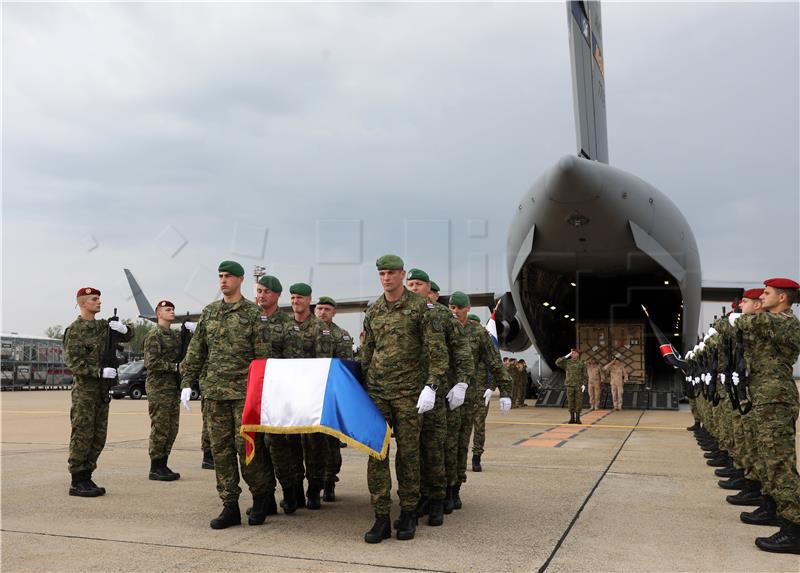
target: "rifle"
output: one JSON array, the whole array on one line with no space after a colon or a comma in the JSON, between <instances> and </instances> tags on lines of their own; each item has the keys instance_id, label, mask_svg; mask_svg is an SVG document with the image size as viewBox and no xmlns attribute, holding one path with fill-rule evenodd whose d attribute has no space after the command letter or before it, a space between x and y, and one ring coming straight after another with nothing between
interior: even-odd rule
<instances>
[{"instance_id":1,"label":"rifle","mask_svg":"<svg viewBox=\"0 0 800 573\"><path fill-rule=\"evenodd\" d=\"M735 364L734 371L737 375L738 379L738 383L732 379L732 384L736 398L738 411L743 415L747 414L752 408L752 401L749 393L747 365L744 354L744 344L742 331L737 331L733 360Z\"/></svg>"},{"instance_id":2,"label":"rifle","mask_svg":"<svg viewBox=\"0 0 800 573\"><path fill-rule=\"evenodd\" d=\"M192 332L185 326L185 321L181 324L180 339L180 347L178 361L178 365L182 362L187 352L192 336ZM178 367L176 376L179 392L181 388L181 375Z\"/></svg>"},{"instance_id":3,"label":"rifle","mask_svg":"<svg viewBox=\"0 0 800 573\"><path fill-rule=\"evenodd\" d=\"M732 375L735 370L734 365L734 352L733 341L731 337L726 336L723 343L722 351L725 357L726 367L723 374L724 378L723 385L728 394L731 404L733 410L739 410L739 400L734 388Z\"/></svg>"},{"instance_id":4,"label":"rifle","mask_svg":"<svg viewBox=\"0 0 800 573\"><path fill-rule=\"evenodd\" d=\"M117 351L122 349L120 342L121 334L109 327L107 328L106 341L101 359L101 368L113 368L116 370L119 366L119 361L117 355ZM110 389L118 383L118 375L114 378L102 378L102 382L106 382L107 390L104 394L104 402L109 403L111 399L110 394ZM116 308L114 308L114 315L108 319L109 324L113 321L119 321Z\"/></svg>"},{"instance_id":5,"label":"rifle","mask_svg":"<svg viewBox=\"0 0 800 573\"><path fill-rule=\"evenodd\" d=\"M717 406L720 401L720 395L717 388L718 368L718 355L717 351L711 351L709 358L709 368L708 373L710 376L711 381L709 385L709 394L712 405Z\"/></svg>"}]
</instances>

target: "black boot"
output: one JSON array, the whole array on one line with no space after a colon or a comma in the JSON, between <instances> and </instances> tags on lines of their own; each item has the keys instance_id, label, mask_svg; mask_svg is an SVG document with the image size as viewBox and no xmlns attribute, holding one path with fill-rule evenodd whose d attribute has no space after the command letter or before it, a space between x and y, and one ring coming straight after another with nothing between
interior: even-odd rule
<instances>
[{"instance_id":1,"label":"black boot","mask_svg":"<svg viewBox=\"0 0 800 573\"><path fill-rule=\"evenodd\" d=\"M86 475L86 479L89 484L90 485L100 491L100 495L104 495L106 493L106 489L103 487L97 485L92 479L92 472L87 470Z\"/></svg>"},{"instance_id":2,"label":"black boot","mask_svg":"<svg viewBox=\"0 0 800 573\"><path fill-rule=\"evenodd\" d=\"M744 512L740 513L740 520L745 523L753 525L782 526L782 520L777 516L776 512L777 506L772 496L764 495L762 504L758 508L751 512Z\"/></svg>"},{"instance_id":3,"label":"black boot","mask_svg":"<svg viewBox=\"0 0 800 573\"><path fill-rule=\"evenodd\" d=\"M396 534L396 538L399 540L409 540L414 538L416 529L417 521L416 510L402 510Z\"/></svg>"},{"instance_id":4,"label":"black boot","mask_svg":"<svg viewBox=\"0 0 800 573\"><path fill-rule=\"evenodd\" d=\"M266 498L266 515L277 515L277 506L275 498L274 491L271 493L265 494ZM250 515L253 507L248 507L246 511L246 515Z\"/></svg>"},{"instance_id":5,"label":"black boot","mask_svg":"<svg viewBox=\"0 0 800 573\"><path fill-rule=\"evenodd\" d=\"M473 454L472 461L472 471L475 472L482 472L481 460L481 456L476 454Z\"/></svg>"},{"instance_id":6,"label":"black boot","mask_svg":"<svg viewBox=\"0 0 800 573\"><path fill-rule=\"evenodd\" d=\"M719 488L730 490L743 490L746 486L746 479L743 477L732 477L727 480L718 481Z\"/></svg>"},{"instance_id":7,"label":"black boot","mask_svg":"<svg viewBox=\"0 0 800 573\"><path fill-rule=\"evenodd\" d=\"M433 526L439 526L443 524L443 500L430 500L429 509L428 525Z\"/></svg>"},{"instance_id":8,"label":"black boot","mask_svg":"<svg viewBox=\"0 0 800 573\"><path fill-rule=\"evenodd\" d=\"M281 507L283 508L285 514L290 514L294 513L297 509L299 505L296 493L297 489L294 485L287 488L283 488L284 497L281 503Z\"/></svg>"},{"instance_id":9,"label":"black boot","mask_svg":"<svg viewBox=\"0 0 800 573\"><path fill-rule=\"evenodd\" d=\"M724 468L719 468L714 471L715 476L723 478L744 477L744 472L735 468L731 467L726 467Z\"/></svg>"},{"instance_id":10,"label":"black boot","mask_svg":"<svg viewBox=\"0 0 800 573\"><path fill-rule=\"evenodd\" d=\"M575 415L575 424L582 424L580 417L580 412L577 412Z\"/></svg>"},{"instance_id":11,"label":"black boot","mask_svg":"<svg viewBox=\"0 0 800 573\"><path fill-rule=\"evenodd\" d=\"M374 544L379 543L384 539L387 539L391 537L391 528L389 515L376 514L376 519L371 529L365 533L364 538L365 542Z\"/></svg>"},{"instance_id":12,"label":"black boot","mask_svg":"<svg viewBox=\"0 0 800 573\"><path fill-rule=\"evenodd\" d=\"M302 479L301 482L295 486L295 494L297 501L297 508L306 508L306 501L305 492Z\"/></svg>"},{"instance_id":13,"label":"black boot","mask_svg":"<svg viewBox=\"0 0 800 573\"><path fill-rule=\"evenodd\" d=\"M733 505L759 506L764 502L760 488L760 482L749 480L745 480L746 482L744 489L737 494L725 497L727 502Z\"/></svg>"},{"instance_id":14,"label":"black boot","mask_svg":"<svg viewBox=\"0 0 800 573\"><path fill-rule=\"evenodd\" d=\"M693 425L686 428L687 431L695 432L699 430L700 430L700 426L698 422L696 420Z\"/></svg>"},{"instance_id":15,"label":"black boot","mask_svg":"<svg viewBox=\"0 0 800 573\"><path fill-rule=\"evenodd\" d=\"M714 467L727 467L731 465L731 459L726 455L720 455L706 461L707 465Z\"/></svg>"},{"instance_id":16,"label":"black boot","mask_svg":"<svg viewBox=\"0 0 800 573\"><path fill-rule=\"evenodd\" d=\"M712 459L718 456L722 453L720 450L712 450L705 452L702 456L707 459Z\"/></svg>"},{"instance_id":17,"label":"black boot","mask_svg":"<svg viewBox=\"0 0 800 573\"><path fill-rule=\"evenodd\" d=\"M248 511L248 525L259 525L263 524L267 516L267 510L268 494L253 495L253 505Z\"/></svg>"},{"instance_id":18,"label":"black boot","mask_svg":"<svg viewBox=\"0 0 800 573\"><path fill-rule=\"evenodd\" d=\"M95 497L102 496L106 491L99 488L90 481L90 472L83 471L72 474L71 484L69 491L69 496L90 497Z\"/></svg>"},{"instance_id":19,"label":"black boot","mask_svg":"<svg viewBox=\"0 0 800 573\"><path fill-rule=\"evenodd\" d=\"M430 498L427 496L421 496L417 504L416 510L418 518L428 514L429 512Z\"/></svg>"},{"instance_id":20,"label":"black boot","mask_svg":"<svg viewBox=\"0 0 800 573\"><path fill-rule=\"evenodd\" d=\"M568 422L566 422L564 423L570 424L574 424L575 422L575 416L573 412L570 412L570 418Z\"/></svg>"},{"instance_id":21,"label":"black boot","mask_svg":"<svg viewBox=\"0 0 800 573\"><path fill-rule=\"evenodd\" d=\"M779 553L788 553L800 555L800 524L790 522L784 519L780 531L769 537L760 537L755 540L756 546L765 551Z\"/></svg>"},{"instance_id":22,"label":"black boot","mask_svg":"<svg viewBox=\"0 0 800 573\"><path fill-rule=\"evenodd\" d=\"M204 450L201 466L202 469L208 469L212 470L216 468L215 467L213 456L210 450Z\"/></svg>"},{"instance_id":23,"label":"black boot","mask_svg":"<svg viewBox=\"0 0 800 573\"><path fill-rule=\"evenodd\" d=\"M325 481L323 491L323 501L328 502L336 502L335 489L336 481Z\"/></svg>"},{"instance_id":24,"label":"black boot","mask_svg":"<svg viewBox=\"0 0 800 573\"><path fill-rule=\"evenodd\" d=\"M167 466L168 458L164 458L162 466L167 472L168 473L173 476L175 480L180 479L180 476L181 477L179 473L173 471Z\"/></svg>"},{"instance_id":25,"label":"black boot","mask_svg":"<svg viewBox=\"0 0 800 573\"><path fill-rule=\"evenodd\" d=\"M453 505L454 509L458 510L462 508L462 502L460 496L460 488L461 484L457 484L452 487L452 491Z\"/></svg>"},{"instance_id":26,"label":"black boot","mask_svg":"<svg viewBox=\"0 0 800 573\"><path fill-rule=\"evenodd\" d=\"M238 502L228 502L224 504L223 509L218 517L210 521L210 527L213 529L224 529L236 525L241 525L241 517Z\"/></svg>"},{"instance_id":27,"label":"black boot","mask_svg":"<svg viewBox=\"0 0 800 573\"><path fill-rule=\"evenodd\" d=\"M179 478L167 471L166 464L164 459L155 459L151 461L151 466L148 479L158 481L173 481Z\"/></svg>"},{"instance_id":28,"label":"black boot","mask_svg":"<svg viewBox=\"0 0 800 573\"><path fill-rule=\"evenodd\" d=\"M443 502L443 510L444 514L451 514L454 509L454 503L452 491L454 486L447 486L446 491L445 498Z\"/></svg>"},{"instance_id":29,"label":"black boot","mask_svg":"<svg viewBox=\"0 0 800 573\"><path fill-rule=\"evenodd\" d=\"M321 491L323 488L323 484L316 480L310 480L309 483L307 493L307 499L306 508L313 510L317 510L321 508Z\"/></svg>"}]
</instances>

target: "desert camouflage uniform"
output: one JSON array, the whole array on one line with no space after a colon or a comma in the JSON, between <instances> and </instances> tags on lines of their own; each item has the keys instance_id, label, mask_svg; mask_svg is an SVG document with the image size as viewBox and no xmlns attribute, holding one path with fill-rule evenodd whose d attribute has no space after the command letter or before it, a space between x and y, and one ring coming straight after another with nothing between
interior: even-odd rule
<instances>
[{"instance_id":1,"label":"desert camouflage uniform","mask_svg":"<svg viewBox=\"0 0 800 573\"><path fill-rule=\"evenodd\" d=\"M149 442L149 453L151 460L168 459L179 429L180 413L180 392L176 366L180 358L180 332L158 325L147 334L144 343L144 364L147 370L146 389L151 427Z\"/></svg>"}]
</instances>

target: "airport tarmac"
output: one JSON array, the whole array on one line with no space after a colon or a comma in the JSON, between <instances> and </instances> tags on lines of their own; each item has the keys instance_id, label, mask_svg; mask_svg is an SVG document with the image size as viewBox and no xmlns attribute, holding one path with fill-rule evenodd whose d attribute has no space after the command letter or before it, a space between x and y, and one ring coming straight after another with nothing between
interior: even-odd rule
<instances>
[{"instance_id":1,"label":"airport tarmac","mask_svg":"<svg viewBox=\"0 0 800 573\"><path fill-rule=\"evenodd\" d=\"M463 508L446 517L444 527L430 527L421 519L414 541L387 540L377 546L363 543L363 534L374 521L366 485L366 456L352 448L342 449L344 461L336 500L317 511L299 510L293 515L270 516L265 524L212 531L207 522L220 512L213 471L201 469L199 402L190 413L181 413L181 429L169 465L183 477L177 482L149 482L147 401L115 400L111 405L108 442L93 478L109 492L103 497L87 499L68 496L69 391L2 393L2 497L0 529L1 571L451 571L771 571L799 572L799 557L763 553L753 545L754 537L771 534L776 529L747 526L737 519L742 508L729 505L687 427L691 422L689 411L626 411L584 415L584 426L559 426L569 415L562 409L526 407L501 416L495 399L489 416L482 474L468 471L468 481L462 488ZM251 499L246 492L239 501L243 514Z\"/></svg>"}]
</instances>

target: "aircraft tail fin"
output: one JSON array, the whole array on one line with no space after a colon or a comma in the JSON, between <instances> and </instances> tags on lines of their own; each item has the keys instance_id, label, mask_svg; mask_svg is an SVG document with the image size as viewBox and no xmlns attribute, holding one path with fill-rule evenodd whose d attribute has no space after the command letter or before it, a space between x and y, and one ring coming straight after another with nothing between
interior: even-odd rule
<instances>
[{"instance_id":1,"label":"aircraft tail fin","mask_svg":"<svg viewBox=\"0 0 800 573\"><path fill-rule=\"evenodd\" d=\"M600 1L579 1L569 0L567 4L567 8L573 88L573 98L578 152L580 156L608 164L608 153L604 73L604 61L602 45L602 33Z\"/></svg>"},{"instance_id":2,"label":"aircraft tail fin","mask_svg":"<svg viewBox=\"0 0 800 573\"><path fill-rule=\"evenodd\" d=\"M155 312L151 304L146 297L135 278L129 269L123 269L132 292L135 301L139 312L140 317L151 320L155 320Z\"/></svg>"}]
</instances>

